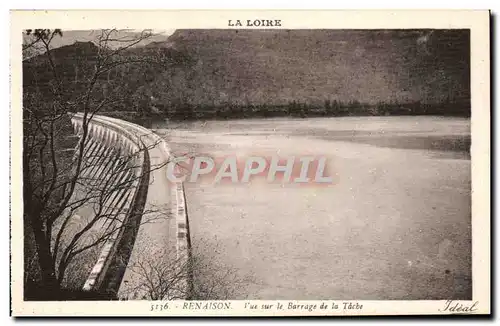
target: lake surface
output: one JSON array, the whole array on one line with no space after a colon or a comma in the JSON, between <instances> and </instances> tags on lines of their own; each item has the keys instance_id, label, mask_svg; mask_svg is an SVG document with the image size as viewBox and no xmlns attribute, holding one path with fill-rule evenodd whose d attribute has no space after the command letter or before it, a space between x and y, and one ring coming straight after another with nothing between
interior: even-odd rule
<instances>
[{"instance_id":1,"label":"lake surface","mask_svg":"<svg viewBox=\"0 0 500 326\"><path fill-rule=\"evenodd\" d=\"M327 156L335 181L332 185L300 187L262 182L228 185L201 183L185 183L192 242L197 251L211 262L213 269L232 272L235 279L224 286L234 286L231 298L271 299L470 299L472 294L471 267L471 200L470 119L425 116L421 117L358 117L291 119L284 118L180 123L156 122L151 126L168 140L174 153L203 153L218 157L233 155L240 157L278 154L282 156L317 155Z\"/></svg>"}]
</instances>

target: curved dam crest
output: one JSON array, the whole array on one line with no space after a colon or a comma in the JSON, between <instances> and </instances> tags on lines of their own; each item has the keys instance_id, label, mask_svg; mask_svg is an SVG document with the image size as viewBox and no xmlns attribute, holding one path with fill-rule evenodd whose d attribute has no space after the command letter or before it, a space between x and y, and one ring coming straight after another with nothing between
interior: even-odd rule
<instances>
[{"instance_id":1,"label":"curved dam crest","mask_svg":"<svg viewBox=\"0 0 500 326\"><path fill-rule=\"evenodd\" d=\"M109 207L123 217L114 223L122 223L102 247L98 259L83 286L83 290L104 293L110 297L125 299L142 299L148 294L141 286L141 279L130 270L133 264L144 259L154 259L163 250L169 253L168 258L187 264L190 243L183 184L167 182L166 175L166 165L170 157L169 147L163 139L144 127L118 119L101 116L94 116L88 122L88 137L83 161L91 167L86 173L97 179L106 178L112 167L124 165L123 171L119 170L110 182L119 183L125 180L131 181L131 187L120 189L109 199ZM183 297L187 296L189 284L188 279L182 278L165 296ZM81 132L84 115L78 113L71 116L73 126L77 134ZM121 155L125 155L129 161L123 162Z\"/></svg>"}]
</instances>

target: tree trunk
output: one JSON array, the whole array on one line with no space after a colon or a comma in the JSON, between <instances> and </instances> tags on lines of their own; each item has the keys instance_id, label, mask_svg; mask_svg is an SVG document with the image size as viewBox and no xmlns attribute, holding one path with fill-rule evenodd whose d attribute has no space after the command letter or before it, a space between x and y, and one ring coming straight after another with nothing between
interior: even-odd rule
<instances>
[{"instance_id":1,"label":"tree trunk","mask_svg":"<svg viewBox=\"0 0 500 326\"><path fill-rule=\"evenodd\" d=\"M36 247L38 256L38 260L42 279L42 286L44 293L39 293L45 297L56 299L59 293L60 285L57 279L55 272L54 260L50 251L50 239L46 239L42 228L42 224L40 221L36 221L37 217L31 218L33 231L35 239Z\"/></svg>"}]
</instances>

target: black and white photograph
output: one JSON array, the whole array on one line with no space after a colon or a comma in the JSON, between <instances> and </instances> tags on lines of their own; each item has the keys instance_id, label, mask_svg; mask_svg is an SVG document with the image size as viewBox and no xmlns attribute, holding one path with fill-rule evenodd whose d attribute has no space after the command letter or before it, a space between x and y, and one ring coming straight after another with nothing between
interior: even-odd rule
<instances>
[{"instance_id":1,"label":"black and white photograph","mask_svg":"<svg viewBox=\"0 0 500 326\"><path fill-rule=\"evenodd\" d=\"M241 11L211 18L219 25L206 27L152 23L142 20L142 28L118 28L103 21L102 28L68 28L68 24L20 24L12 42L20 42L18 56L19 101L18 116L19 210L11 210L13 264L19 265L13 284L23 304L50 302L121 305L150 301L137 314L231 315L234 309L239 315L303 315L373 314L377 311L366 302L434 302L430 314L488 313L490 296L476 280L489 281L489 250L479 264L473 254L489 244L489 196L477 201L473 195L489 194L489 171L478 171L489 166L489 73L485 84L474 75L475 64L473 27L392 27L307 28L294 26L277 11L260 16ZM488 12L469 16L488 27ZM32 314L34 310L16 309L21 314Z\"/></svg>"}]
</instances>

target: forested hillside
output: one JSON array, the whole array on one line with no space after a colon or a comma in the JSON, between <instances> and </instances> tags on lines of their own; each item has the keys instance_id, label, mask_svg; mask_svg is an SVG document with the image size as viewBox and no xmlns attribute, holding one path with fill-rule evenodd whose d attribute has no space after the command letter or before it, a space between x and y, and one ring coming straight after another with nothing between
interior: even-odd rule
<instances>
[{"instance_id":1,"label":"forested hillside","mask_svg":"<svg viewBox=\"0 0 500 326\"><path fill-rule=\"evenodd\" d=\"M112 69L97 81L100 98L111 92L121 92L120 100L106 105L105 111L131 111L143 114L162 114L172 118L203 118L288 115L336 115L425 114L468 115L470 110L469 33L465 30L394 30L388 31L342 30L179 30L163 41L156 39L148 44L129 49L120 55L137 62ZM72 45L60 47L53 51L54 61L73 97L87 86L86 76L95 64L97 47L92 42L78 42ZM43 68L49 63L45 55L25 61L25 86L45 84L52 77ZM149 58L160 59L161 65L147 63Z\"/></svg>"}]
</instances>

